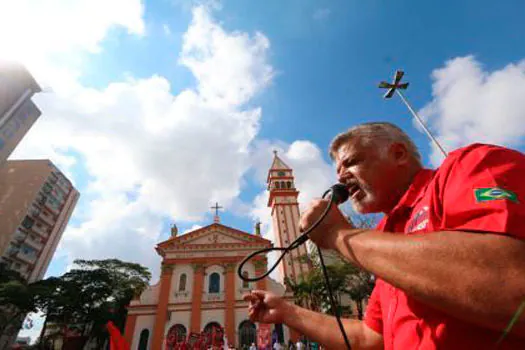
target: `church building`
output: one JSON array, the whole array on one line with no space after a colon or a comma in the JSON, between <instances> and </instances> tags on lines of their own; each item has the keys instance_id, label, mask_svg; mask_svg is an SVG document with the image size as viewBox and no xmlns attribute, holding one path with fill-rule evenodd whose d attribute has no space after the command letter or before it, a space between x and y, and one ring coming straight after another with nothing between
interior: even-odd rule
<instances>
[{"instance_id":1,"label":"church building","mask_svg":"<svg viewBox=\"0 0 525 350\"><path fill-rule=\"evenodd\" d=\"M238 349L247 348L252 342L257 343L257 328L266 326L252 323L248 318L248 305L241 296L253 289L269 290L293 302L293 295L284 285L284 277L296 281L311 268L307 262L299 256L308 254L304 245L287 255L279 264L280 276L277 281L269 277L254 283L243 281L236 273L242 259L254 251L272 246L272 242L261 236L258 223L252 234L221 224L217 206L213 224L179 235L176 226L172 227L171 238L157 245L156 250L162 259L160 281L151 286L129 304L125 336L132 349L146 350L176 349L175 343L184 341L191 334L207 334L219 329L224 333L224 340ZM293 172L274 151L274 159L267 178L269 197L268 205L272 213L272 231L274 235L275 246L287 246L300 235L298 226L299 210L297 199L299 193L295 187ZM241 274L251 277L260 275L267 271L267 258L263 254L246 263ZM281 342L287 343L289 339L296 340L298 335L283 325L272 325L271 329Z\"/></svg>"}]
</instances>

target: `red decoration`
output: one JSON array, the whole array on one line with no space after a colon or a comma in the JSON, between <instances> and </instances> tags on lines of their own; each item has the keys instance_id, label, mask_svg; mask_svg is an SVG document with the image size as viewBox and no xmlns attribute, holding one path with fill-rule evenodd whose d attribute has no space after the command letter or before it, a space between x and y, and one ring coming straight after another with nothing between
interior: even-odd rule
<instances>
[{"instance_id":1,"label":"red decoration","mask_svg":"<svg viewBox=\"0 0 525 350\"><path fill-rule=\"evenodd\" d=\"M123 336L121 334L119 330L113 323L114 322L109 321L106 326L110 335L110 350L129 350L130 348L127 342Z\"/></svg>"}]
</instances>

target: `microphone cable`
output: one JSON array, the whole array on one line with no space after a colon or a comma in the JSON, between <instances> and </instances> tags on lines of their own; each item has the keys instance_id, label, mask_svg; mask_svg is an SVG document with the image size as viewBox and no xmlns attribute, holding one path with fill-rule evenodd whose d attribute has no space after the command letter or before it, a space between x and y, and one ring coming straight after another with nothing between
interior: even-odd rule
<instances>
[{"instance_id":1,"label":"microphone cable","mask_svg":"<svg viewBox=\"0 0 525 350\"><path fill-rule=\"evenodd\" d=\"M297 248L309 239L308 234L318 226L326 216L334 204L338 205L344 202L348 199L349 195L348 188L344 185L339 183L334 185L323 194L322 198L325 198L330 193L330 200L328 205L317 221L293 242L286 247L273 247L261 249L254 252L245 257L240 264L237 270L238 276L243 280L249 282L256 282L268 276L278 265L287 253ZM273 251L278 251L282 252L280 256L272 267L265 273L259 276L251 277L242 276L243 267L247 262L256 256L262 254ZM332 311L336 318L340 330L345 342L347 350L351 350L351 345L345 331L341 320L340 311L337 307L329 279L328 273L321 250L317 245L317 251L319 255L320 262L328 292Z\"/></svg>"}]
</instances>

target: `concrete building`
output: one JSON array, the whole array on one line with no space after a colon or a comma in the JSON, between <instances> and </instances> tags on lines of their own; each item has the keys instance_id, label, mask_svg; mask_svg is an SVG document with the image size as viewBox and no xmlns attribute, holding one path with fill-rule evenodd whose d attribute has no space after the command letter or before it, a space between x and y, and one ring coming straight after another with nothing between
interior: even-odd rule
<instances>
[{"instance_id":1,"label":"concrete building","mask_svg":"<svg viewBox=\"0 0 525 350\"><path fill-rule=\"evenodd\" d=\"M0 167L4 164L6 160L21 140L41 114L40 110L36 106L30 99L36 93L41 91L39 86L29 72L22 66L13 62L0 61Z\"/></svg>"},{"instance_id":2,"label":"concrete building","mask_svg":"<svg viewBox=\"0 0 525 350\"><path fill-rule=\"evenodd\" d=\"M65 176L48 160L13 160L5 163L0 169L0 257L10 268L20 273L31 282L42 279L70 218L79 197L79 193Z\"/></svg>"}]
</instances>

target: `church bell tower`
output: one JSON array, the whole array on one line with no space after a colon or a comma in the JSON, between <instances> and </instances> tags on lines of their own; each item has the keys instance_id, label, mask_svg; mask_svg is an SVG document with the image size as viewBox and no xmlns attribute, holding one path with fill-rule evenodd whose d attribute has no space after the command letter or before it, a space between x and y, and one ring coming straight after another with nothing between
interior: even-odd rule
<instances>
[{"instance_id":1,"label":"church bell tower","mask_svg":"<svg viewBox=\"0 0 525 350\"><path fill-rule=\"evenodd\" d=\"M268 205L271 209L273 229L276 247L286 247L300 235L298 223L300 217L298 201L297 200L299 193L295 187L293 172L291 168L283 162L275 150L272 164L268 174L267 180L269 195ZM307 255L307 250L304 244L298 248L286 254L284 258L279 264L280 278L280 282L284 284L284 278L287 277L297 283L301 278L301 276L309 271L310 265L306 259Z\"/></svg>"}]
</instances>

